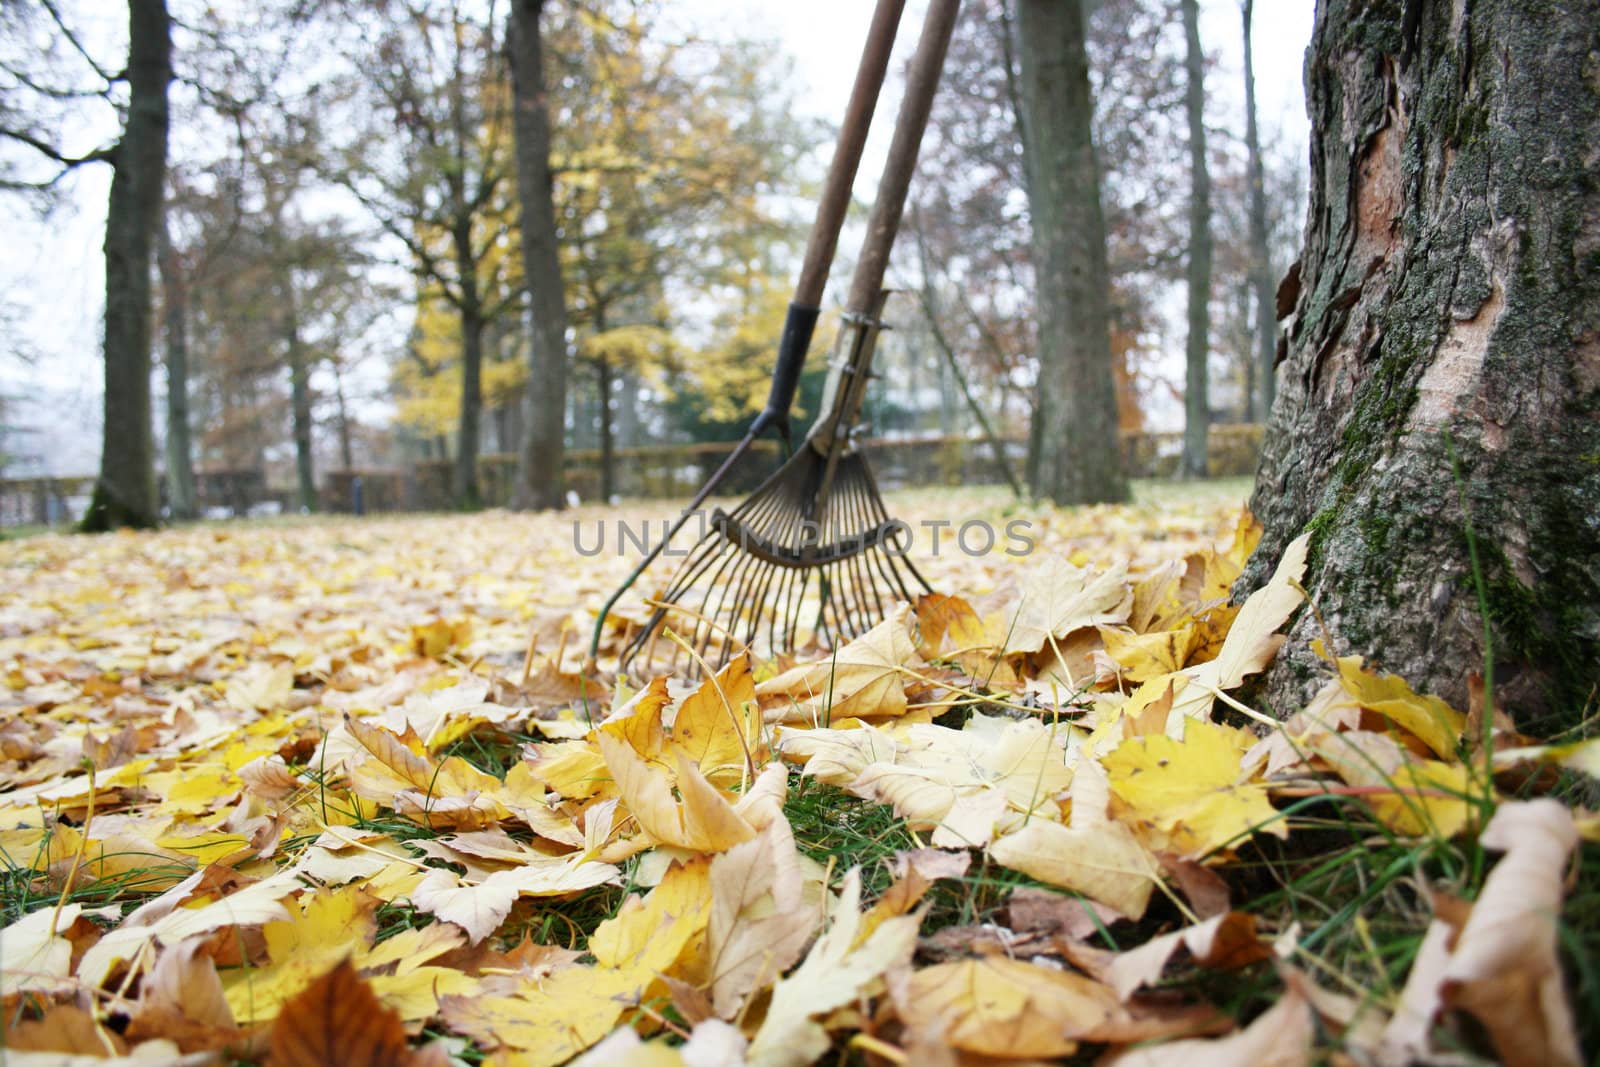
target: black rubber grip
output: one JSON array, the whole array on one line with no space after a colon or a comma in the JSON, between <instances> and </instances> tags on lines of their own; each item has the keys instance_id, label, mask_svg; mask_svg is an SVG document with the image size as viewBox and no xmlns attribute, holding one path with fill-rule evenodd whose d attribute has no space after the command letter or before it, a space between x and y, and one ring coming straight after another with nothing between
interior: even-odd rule
<instances>
[{"instance_id":1,"label":"black rubber grip","mask_svg":"<svg viewBox=\"0 0 1600 1067\"><path fill-rule=\"evenodd\" d=\"M820 308L805 306L790 302L781 338L769 396L762 414L766 423L786 423L799 383L814 330L820 314Z\"/></svg>"}]
</instances>

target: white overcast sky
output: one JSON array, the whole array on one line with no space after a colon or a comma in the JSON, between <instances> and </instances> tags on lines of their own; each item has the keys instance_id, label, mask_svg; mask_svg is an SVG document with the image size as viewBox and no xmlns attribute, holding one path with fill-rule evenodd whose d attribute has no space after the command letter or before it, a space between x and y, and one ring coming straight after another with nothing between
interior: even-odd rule
<instances>
[{"instance_id":1,"label":"white overcast sky","mask_svg":"<svg viewBox=\"0 0 1600 1067\"><path fill-rule=\"evenodd\" d=\"M109 173L105 167L87 167L69 179L70 201L43 225L15 204L0 204L0 297L20 311L20 341L38 356L28 367L0 357L0 395L46 401L25 404L14 419L38 430L35 447L49 453L44 467L57 474L89 473L97 465L100 391L99 345L103 279L101 248ZM794 60L801 108L835 123L842 114L873 5L865 0L679 0L678 20L704 34L735 33L777 38ZM1254 44L1260 114L1267 133L1304 148L1308 132L1300 70L1312 27L1314 0L1258 0L1255 13ZM1208 121L1212 125L1242 130L1242 53L1238 0L1201 0L1203 42L1217 62L1208 76ZM870 201L896 106L892 86L879 103L878 120L857 180L857 196ZM903 18L894 69L899 69L911 52L927 0L910 0ZM87 8L105 18L97 2Z\"/></svg>"}]
</instances>

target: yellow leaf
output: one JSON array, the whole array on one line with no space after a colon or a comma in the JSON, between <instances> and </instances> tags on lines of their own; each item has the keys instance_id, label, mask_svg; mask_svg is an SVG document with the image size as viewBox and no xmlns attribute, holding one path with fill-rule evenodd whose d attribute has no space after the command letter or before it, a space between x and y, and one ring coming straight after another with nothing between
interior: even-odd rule
<instances>
[{"instance_id":1,"label":"yellow leaf","mask_svg":"<svg viewBox=\"0 0 1600 1067\"><path fill-rule=\"evenodd\" d=\"M762 715L756 701L755 683L750 672L750 659L747 653L735 658L718 674L708 679L678 707L671 731L673 747L691 760L710 781L723 786L733 785L746 776L751 762L758 766L766 762L766 754L761 744Z\"/></svg>"},{"instance_id":2,"label":"yellow leaf","mask_svg":"<svg viewBox=\"0 0 1600 1067\"><path fill-rule=\"evenodd\" d=\"M571 799L605 798L618 795L611 772L599 750L592 742L562 742L558 743L536 743L529 746L534 755L528 765L530 774L558 795Z\"/></svg>"},{"instance_id":3,"label":"yellow leaf","mask_svg":"<svg viewBox=\"0 0 1600 1067\"><path fill-rule=\"evenodd\" d=\"M1194 719L1187 724L1182 742L1160 734L1129 739L1102 759L1113 791L1133 816L1170 838L1173 849L1196 859L1220 848L1235 846L1251 833L1262 831L1285 837L1288 830L1269 801L1266 784L1243 780L1242 757L1257 739L1249 732Z\"/></svg>"},{"instance_id":4,"label":"yellow leaf","mask_svg":"<svg viewBox=\"0 0 1600 1067\"><path fill-rule=\"evenodd\" d=\"M267 923L262 929L271 966L239 968L221 976L230 1009L241 1025L274 1019L283 1005L318 977L349 956L362 954L370 945L377 929L373 914L379 901L355 886L337 890L307 893L286 920Z\"/></svg>"},{"instance_id":5,"label":"yellow leaf","mask_svg":"<svg viewBox=\"0 0 1600 1067\"><path fill-rule=\"evenodd\" d=\"M1363 669L1361 656L1349 656L1336 659L1341 686L1353 701L1362 707L1380 714L1414 735L1439 756L1449 759L1456 755L1466 721L1464 716L1439 698L1417 694L1400 676L1380 675ZM1313 648L1322 654L1321 642L1313 642Z\"/></svg>"},{"instance_id":6,"label":"yellow leaf","mask_svg":"<svg viewBox=\"0 0 1600 1067\"><path fill-rule=\"evenodd\" d=\"M1126 565L1120 564L1099 575L1088 569L1057 561L1028 575L1005 649L1007 653L1025 652L1032 653L1046 650L1053 640L1063 638L1075 630L1122 622L1127 618L1133 599L1127 581Z\"/></svg>"},{"instance_id":7,"label":"yellow leaf","mask_svg":"<svg viewBox=\"0 0 1600 1067\"><path fill-rule=\"evenodd\" d=\"M1136 633L1105 626L1098 627L1107 654L1122 667L1122 674L1130 681L1142 683L1177 671L1184 667L1200 643L1200 634L1194 625L1180 629L1143 633Z\"/></svg>"},{"instance_id":8,"label":"yellow leaf","mask_svg":"<svg viewBox=\"0 0 1600 1067\"><path fill-rule=\"evenodd\" d=\"M908 608L903 605L888 618L829 657L818 662L798 666L755 686L764 706L783 708L783 721L823 724L850 716L865 718L897 717L906 713L903 670L916 656L907 628Z\"/></svg>"},{"instance_id":9,"label":"yellow leaf","mask_svg":"<svg viewBox=\"0 0 1600 1067\"><path fill-rule=\"evenodd\" d=\"M1131 918L1142 917L1155 885L1155 864L1152 855L1127 826L1108 818L1109 790L1105 772L1095 760L1080 753L1073 782L1071 824L1066 826L1036 816L990 845L989 854L999 863L1053 885L1074 890Z\"/></svg>"},{"instance_id":10,"label":"yellow leaf","mask_svg":"<svg viewBox=\"0 0 1600 1067\"><path fill-rule=\"evenodd\" d=\"M670 762L663 755L666 737L662 714L670 702L666 677L657 677L623 706L611 714L598 729L627 742L639 756L647 761L670 766Z\"/></svg>"},{"instance_id":11,"label":"yellow leaf","mask_svg":"<svg viewBox=\"0 0 1600 1067\"><path fill-rule=\"evenodd\" d=\"M1073 1055L1078 1040L1121 1010L1116 997L1106 986L1078 974L1034 965L1023 961L994 956L932 966L915 972L896 1000L897 1011L905 1022L923 1033L932 1033L964 1052L1010 1059L1049 1058Z\"/></svg>"},{"instance_id":12,"label":"yellow leaf","mask_svg":"<svg viewBox=\"0 0 1600 1067\"><path fill-rule=\"evenodd\" d=\"M1287 545L1270 581L1249 596L1235 618L1215 659L1184 670L1191 680L1177 696L1168 718L1168 733L1180 737L1185 718L1209 719L1214 701L1213 689L1230 689L1239 686L1245 678L1266 668L1286 638L1277 632L1304 600L1298 586L1305 570L1310 535L1302 535Z\"/></svg>"},{"instance_id":13,"label":"yellow leaf","mask_svg":"<svg viewBox=\"0 0 1600 1067\"><path fill-rule=\"evenodd\" d=\"M611 1032L625 1013L637 1003L645 985L638 975L606 968L572 966L558 970L536 983L527 983L514 995L441 997L440 1013L451 1029L472 1038L485 1047L506 1050L498 1061L523 1067L554 1067L567 1061Z\"/></svg>"},{"instance_id":14,"label":"yellow leaf","mask_svg":"<svg viewBox=\"0 0 1600 1067\"><path fill-rule=\"evenodd\" d=\"M692 766L680 756L675 781L682 802L673 797L673 784L664 773L642 760L625 741L601 732L596 740L616 783L623 802L645 832L659 842L696 851L717 852L755 836L755 829L736 813L732 805Z\"/></svg>"},{"instance_id":15,"label":"yellow leaf","mask_svg":"<svg viewBox=\"0 0 1600 1067\"><path fill-rule=\"evenodd\" d=\"M714 902L710 889L711 859L702 856L682 864L674 864L655 888L643 898L630 894L616 915L600 924L588 941L588 948L600 967L652 975L669 970L687 944L707 926Z\"/></svg>"}]
</instances>

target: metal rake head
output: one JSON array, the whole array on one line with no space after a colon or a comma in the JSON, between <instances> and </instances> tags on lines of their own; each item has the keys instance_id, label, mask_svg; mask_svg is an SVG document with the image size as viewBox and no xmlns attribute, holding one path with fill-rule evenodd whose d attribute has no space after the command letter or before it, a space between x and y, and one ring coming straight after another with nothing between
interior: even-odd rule
<instances>
[{"instance_id":1,"label":"metal rake head","mask_svg":"<svg viewBox=\"0 0 1600 1067\"><path fill-rule=\"evenodd\" d=\"M716 670L746 647L767 655L793 649L809 624L810 634L833 645L861 633L886 616L895 603L930 588L905 555L911 544L910 527L888 515L865 457L852 449L838 456L830 478L827 457L805 444L734 511L715 510L699 542L689 551L649 619L624 650L621 667L626 672L642 653L645 667L697 675L703 666ZM662 638L670 628L678 640Z\"/></svg>"}]
</instances>

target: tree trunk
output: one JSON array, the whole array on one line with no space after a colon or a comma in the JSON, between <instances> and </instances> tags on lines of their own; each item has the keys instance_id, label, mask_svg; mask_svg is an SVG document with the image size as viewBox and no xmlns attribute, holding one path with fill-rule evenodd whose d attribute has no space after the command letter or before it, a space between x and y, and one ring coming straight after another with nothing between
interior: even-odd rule
<instances>
[{"instance_id":1,"label":"tree trunk","mask_svg":"<svg viewBox=\"0 0 1600 1067\"><path fill-rule=\"evenodd\" d=\"M1259 141L1252 46L1253 0L1243 0L1242 9L1246 118L1247 175L1249 187L1248 217L1251 276L1255 298L1256 363L1255 375L1259 390L1250 397L1253 418L1264 422L1269 417L1275 396L1276 306L1272 265L1268 241L1264 167Z\"/></svg>"},{"instance_id":2,"label":"tree trunk","mask_svg":"<svg viewBox=\"0 0 1600 1067\"><path fill-rule=\"evenodd\" d=\"M629 448L638 446L640 433L638 409L639 405L639 376L626 368L619 367L616 372L615 438L618 447Z\"/></svg>"},{"instance_id":3,"label":"tree trunk","mask_svg":"<svg viewBox=\"0 0 1600 1067\"><path fill-rule=\"evenodd\" d=\"M197 515L189 402L187 279L171 241L169 228L164 217L157 230L157 264L163 292L165 352L167 379L166 437L168 504L171 518L180 521L193 520Z\"/></svg>"},{"instance_id":4,"label":"tree trunk","mask_svg":"<svg viewBox=\"0 0 1600 1067\"><path fill-rule=\"evenodd\" d=\"M351 426L340 363L336 357L332 364L334 374L338 424L338 441L342 466L347 472L354 469Z\"/></svg>"},{"instance_id":5,"label":"tree trunk","mask_svg":"<svg viewBox=\"0 0 1600 1067\"><path fill-rule=\"evenodd\" d=\"M482 411L482 391L481 384L483 317L476 305L474 284L473 299L461 310L462 354L462 393L454 474L455 505L462 510L476 510L482 507L482 498L478 482L477 463L480 450Z\"/></svg>"},{"instance_id":6,"label":"tree trunk","mask_svg":"<svg viewBox=\"0 0 1600 1067\"><path fill-rule=\"evenodd\" d=\"M1181 473L1185 478L1203 478L1208 474L1209 378L1210 319L1209 306L1212 270L1212 250L1210 187L1204 119L1203 55L1198 28L1198 0L1182 0L1182 12L1186 38L1186 102L1191 170L1191 193L1189 209L1188 292L1186 359L1185 417Z\"/></svg>"},{"instance_id":7,"label":"tree trunk","mask_svg":"<svg viewBox=\"0 0 1600 1067\"><path fill-rule=\"evenodd\" d=\"M608 359L603 355L598 358L596 365L597 373L598 414L601 474L601 494L603 502L610 502L615 492L613 421L611 405L612 393L612 370Z\"/></svg>"},{"instance_id":8,"label":"tree trunk","mask_svg":"<svg viewBox=\"0 0 1600 1067\"><path fill-rule=\"evenodd\" d=\"M529 298L530 337L529 370L524 407L525 436L520 455L513 503L516 508L558 509L565 504L563 473L568 357L566 342L567 323L553 203L553 179L548 159L551 140L542 63L540 16L545 0L512 0L507 40L513 79L513 119L519 199L521 204L523 266Z\"/></svg>"},{"instance_id":9,"label":"tree trunk","mask_svg":"<svg viewBox=\"0 0 1600 1067\"><path fill-rule=\"evenodd\" d=\"M1256 382L1257 361L1254 348L1255 326L1259 325L1259 311L1257 320L1251 319L1252 291L1252 279L1248 277L1239 277L1235 292L1237 328L1230 340L1239 357L1242 371L1242 388L1237 418L1240 423L1254 422L1257 417L1258 392Z\"/></svg>"},{"instance_id":10,"label":"tree trunk","mask_svg":"<svg viewBox=\"0 0 1600 1067\"><path fill-rule=\"evenodd\" d=\"M1281 713L1293 710L1324 674L1308 646L1325 621L1337 652L1355 652L1464 708L1470 672L1480 671L1526 730L1579 718L1600 680L1600 157L1600 92L1594 76L1600 29L1591 5L1531 5L1522 0L1480 0L1468 6L1412 0L1403 9L1356 0L1322 0L1306 69L1313 130L1308 221L1279 394L1252 501L1267 530L1235 592L1260 586L1287 542L1304 530L1313 535L1306 584L1320 615L1303 612L1265 681L1265 696Z\"/></svg>"},{"instance_id":11,"label":"tree trunk","mask_svg":"<svg viewBox=\"0 0 1600 1067\"><path fill-rule=\"evenodd\" d=\"M1091 134L1092 109L1084 36L1084 12L1080 0L1020 0L1018 11L1022 121L1037 289L1039 377L1030 476L1034 493L1064 505L1127 500L1128 490L1118 446L1117 411L1110 350L1107 254L1097 166Z\"/></svg>"},{"instance_id":12,"label":"tree trunk","mask_svg":"<svg viewBox=\"0 0 1600 1067\"><path fill-rule=\"evenodd\" d=\"M84 530L154 527L159 521L152 428L151 360L152 248L160 219L166 161L168 125L167 87L171 76L170 23L164 0L129 0L128 120L112 156L114 170L109 199L105 245L104 419L101 470L83 524Z\"/></svg>"},{"instance_id":13,"label":"tree trunk","mask_svg":"<svg viewBox=\"0 0 1600 1067\"><path fill-rule=\"evenodd\" d=\"M292 429L295 450L298 496L301 509L309 513L317 511L317 498L313 465L312 442L312 418L307 355L300 337L296 298L291 277L284 280L284 328L290 374Z\"/></svg>"}]
</instances>

